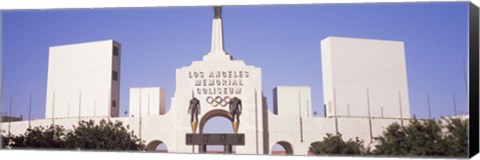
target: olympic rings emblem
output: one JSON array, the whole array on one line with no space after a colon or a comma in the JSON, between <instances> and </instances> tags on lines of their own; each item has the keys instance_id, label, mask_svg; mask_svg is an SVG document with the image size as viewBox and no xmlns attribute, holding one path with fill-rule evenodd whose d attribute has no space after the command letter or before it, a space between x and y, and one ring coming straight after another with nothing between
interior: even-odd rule
<instances>
[{"instance_id":1,"label":"olympic rings emblem","mask_svg":"<svg viewBox=\"0 0 480 160\"><path fill-rule=\"evenodd\" d=\"M228 105L231 99L229 96L222 97L220 96L216 96L214 99L212 96L208 96L206 99L206 102L214 107L216 107L220 105L220 106L225 107Z\"/></svg>"}]
</instances>

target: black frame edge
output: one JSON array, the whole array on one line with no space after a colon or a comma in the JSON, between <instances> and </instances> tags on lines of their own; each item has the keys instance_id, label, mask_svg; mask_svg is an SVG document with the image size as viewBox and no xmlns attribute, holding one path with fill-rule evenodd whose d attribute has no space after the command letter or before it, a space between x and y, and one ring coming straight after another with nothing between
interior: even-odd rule
<instances>
[{"instance_id":1,"label":"black frame edge","mask_svg":"<svg viewBox=\"0 0 480 160\"><path fill-rule=\"evenodd\" d=\"M469 1L469 64L469 100L468 98L469 107L469 157L473 157L475 155L479 152L479 105L479 9L476 5Z\"/></svg>"}]
</instances>

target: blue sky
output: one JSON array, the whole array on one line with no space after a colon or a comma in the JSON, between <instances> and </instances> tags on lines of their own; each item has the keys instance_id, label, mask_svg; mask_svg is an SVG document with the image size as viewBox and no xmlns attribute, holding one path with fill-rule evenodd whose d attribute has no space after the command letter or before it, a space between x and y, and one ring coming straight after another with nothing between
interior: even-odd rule
<instances>
[{"instance_id":1,"label":"blue sky","mask_svg":"<svg viewBox=\"0 0 480 160\"><path fill-rule=\"evenodd\" d=\"M451 2L449 3L404 3L358 4L292 5L252 6L231 6L223 8L223 19L225 48L235 59L243 60L249 65L253 65L262 69L263 93L268 99L269 107L272 107L272 88L281 85L293 85L310 86L312 90L312 102L313 110L318 112L318 116L323 116L322 75L320 49L320 41L328 36L339 36L403 41L405 45L408 83L411 113L421 118L428 118L427 101L427 93L429 91L433 116L453 115L453 106L452 95L455 94L458 113L467 113L467 102L464 67L464 60L468 62L468 2ZM9 99L13 96L13 106L12 115L22 115L27 118L30 93L33 95L32 119L44 118L47 77L48 47L58 45L110 39L114 39L122 43L120 116L124 116L123 112L128 109L129 88L158 86L167 89L167 107L175 90L175 69L190 65L192 60L200 60L210 49L213 10L209 7L164 7L158 8L79 9L70 10L29 10L3 11L2 42L3 48L4 84L2 113L8 113Z\"/></svg>"}]
</instances>

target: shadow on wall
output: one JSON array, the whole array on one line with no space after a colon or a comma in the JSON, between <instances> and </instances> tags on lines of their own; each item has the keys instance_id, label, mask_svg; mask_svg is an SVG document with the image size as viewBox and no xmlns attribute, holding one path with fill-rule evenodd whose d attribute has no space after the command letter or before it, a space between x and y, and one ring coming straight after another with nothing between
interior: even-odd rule
<instances>
[{"instance_id":1,"label":"shadow on wall","mask_svg":"<svg viewBox=\"0 0 480 160\"><path fill-rule=\"evenodd\" d=\"M269 110L268 107L267 98L262 94L262 98L263 102L262 109L263 125L263 129L264 135L263 133L264 145L264 154L268 154L270 152L269 149L270 149L269 142L269 119L268 114Z\"/></svg>"}]
</instances>

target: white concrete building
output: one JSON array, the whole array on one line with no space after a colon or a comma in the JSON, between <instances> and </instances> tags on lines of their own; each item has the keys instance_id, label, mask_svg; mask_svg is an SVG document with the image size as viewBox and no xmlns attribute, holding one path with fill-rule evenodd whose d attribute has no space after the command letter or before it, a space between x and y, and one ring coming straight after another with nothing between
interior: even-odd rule
<instances>
[{"instance_id":1,"label":"white concrete building","mask_svg":"<svg viewBox=\"0 0 480 160\"><path fill-rule=\"evenodd\" d=\"M119 114L119 94L120 72L120 62L121 46L118 42L111 40L74 44L50 47L49 54L46 107L46 118L79 117L106 116L117 117Z\"/></svg>"},{"instance_id":2,"label":"white concrete building","mask_svg":"<svg viewBox=\"0 0 480 160\"><path fill-rule=\"evenodd\" d=\"M150 116L160 115L165 114L166 110L165 109L165 90L161 88L157 87L152 87L148 88L130 88L129 111L129 117Z\"/></svg>"},{"instance_id":3,"label":"white concrete building","mask_svg":"<svg viewBox=\"0 0 480 160\"><path fill-rule=\"evenodd\" d=\"M323 89L326 114L327 117L336 116L380 117L397 118L410 118L406 65L405 61L404 42L395 41L377 40L339 37L328 37L321 41L321 50L323 81Z\"/></svg>"},{"instance_id":4,"label":"white concrete building","mask_svg":"<svg viewBox=\"0 0 480 160\"><path fill-rule=\"evenodd\" d=\"M273 89L273 100L274 104L273 109L274 114L282 116L303 117L311 117L313 113L312 114L311 107L311 94L310 87L304 86L300 87L294 86L279 86Z\"/></svg>"}]
</instances>

